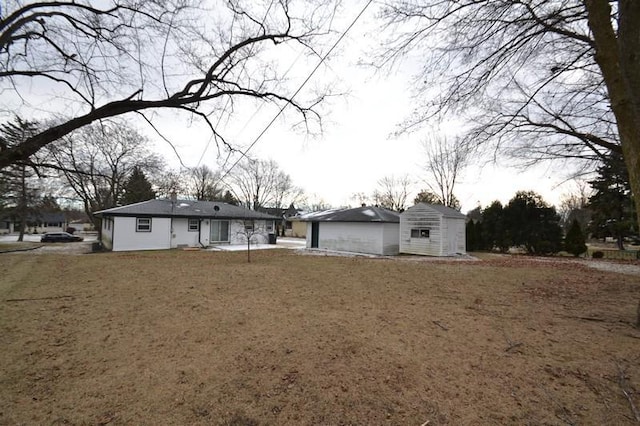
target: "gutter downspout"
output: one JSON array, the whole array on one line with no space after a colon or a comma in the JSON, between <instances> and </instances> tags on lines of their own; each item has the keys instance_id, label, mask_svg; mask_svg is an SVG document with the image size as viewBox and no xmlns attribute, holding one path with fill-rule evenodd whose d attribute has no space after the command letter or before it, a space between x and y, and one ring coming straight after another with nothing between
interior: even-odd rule
<instances>
[{"instance_id":1,"label":"gutter downspout","mask_svg":"<svg viewBox=\"0 0 640 426\"><path fill-rule=\"evenodd\" d=\"M201 242L202 224L202 219L199 219L199 223L198 240L199 245L200 243L201 248L206 248L202 242Z\"/></svg>"}]
</instances>

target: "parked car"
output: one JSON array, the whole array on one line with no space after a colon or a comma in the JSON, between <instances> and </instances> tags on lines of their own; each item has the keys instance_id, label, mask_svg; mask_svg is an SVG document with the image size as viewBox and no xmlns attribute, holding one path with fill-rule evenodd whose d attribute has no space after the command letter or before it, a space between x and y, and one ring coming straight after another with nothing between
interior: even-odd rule
<instances>
[{"instance_id":1,"label":"parked car","mask_svg":"<svg viewBox=\"0 0 640 426\"><path fill-rule=\"evenodd\" d=\"M41 237L41 242L76 242L83 241L82 237L75 236L69 233L65 232L52 232L46 233Z\"/></svg>"}]
</instances>

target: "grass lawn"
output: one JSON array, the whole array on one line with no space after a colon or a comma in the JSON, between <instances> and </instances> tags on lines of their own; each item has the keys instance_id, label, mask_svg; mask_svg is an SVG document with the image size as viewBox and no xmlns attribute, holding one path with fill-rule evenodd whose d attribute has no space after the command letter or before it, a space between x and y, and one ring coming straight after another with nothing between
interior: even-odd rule
<instances>
[{"instance_id":1,"label":"grass lawn","mask_svg":"<svg viewBox=\"0 0 640 426\"><path fill-rule=\"evenodd\" d=\"M0 263L0 424L212 424L237 425L298 424L400 424L404 425L477 424L637 424L628 397L640 408L640 331L632 327L640 294L640 277L593 270L577 263L489 256L478 262L447 262L306 256L282 250L254 251L249 265L243 252L189 252L177 251L75 255L1 254Z\"/></svg>"}]
</instances>

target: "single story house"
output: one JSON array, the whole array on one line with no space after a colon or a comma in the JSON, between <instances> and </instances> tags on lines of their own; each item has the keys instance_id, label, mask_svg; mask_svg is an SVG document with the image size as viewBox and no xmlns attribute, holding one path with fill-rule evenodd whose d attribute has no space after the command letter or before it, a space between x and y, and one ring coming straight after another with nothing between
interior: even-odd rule
<instances>
[{"instance_id":1,"label":"single story house","mask_svg":"<svg viewBox=\"0 0 640 426\"><path fill-rule=\"evenodd\" d=\"M66 230L68 223L64 212L38 212L27 215L25 233L32 233L37 234L49 232L61 232ZM15 233L20 232L20 221L13 217L5 217L0 220L0 234L5 233Z\"/></svg>"},{"instance_id":2,"label":"single story house","mask_svg":"<svg viewBox=\"0 0 640 426\"><path fill-rule=\"evenodd\" d=\"M261 211L270 215L279 217L281 218L281 222L277 224L278 230L278 234L282 236L292 236L291 234L292 225L291 218L295 217L301 213L301 211L295 207L293 203L291 203L288 208L263 208Z\"/></svg>"},{"instance_id":3,"label":"single story house","mask_svg":"<svg viewBox=\"0 0 640 426\"><path fill-rule=\"evenodd\" d=\"M292 237L299 238L306 238L307 232L307 223L300 218L304 215L299 215L301 216L297 216L289 218L287 222L290 226L290 229L287 229L285 235Z\"/></svg>"},{"instance_id":4,"label":"single story house","mask_svg":"<svg viewBox=\"0 0 640 426\"><path fill-rule=\"evenodd\" d=\"M399 213L379 207L364 206L350 209L336 209L310 213L300 216L301 220L307 222L306 241L306 248L318 248L331 250L382 255L395 255L399 253Z\"/></svg>"},{"instance_id":5,"label":"single story house","mask_svg":"<svg viewBox=\"0 0 640 426\"><path fill-rule=\"evenodd\" d=\"M409 208L400 214L400 238L399 247L401 253L437 256L450 256L466 253L466 238L465 234L466 216L451 208L441 205L420 203Z\"/></svg>"},{"instance_id":6,"label":"single story house","mask_svg":"<svg viewBox=\"0 0 640 426\"><path fill-rule=\"evenodd\" d=\"M154 199L146 201L99 211L94 214L102 219L101 238L102 244L106 249L114 251L166 249L184 247L205 247L226 244L246 244L248 236L252 243L269 243L269 234L274 234L276 223L281 218L221 202L196 201L191 200Z\"/></svg>"}]
</instances>

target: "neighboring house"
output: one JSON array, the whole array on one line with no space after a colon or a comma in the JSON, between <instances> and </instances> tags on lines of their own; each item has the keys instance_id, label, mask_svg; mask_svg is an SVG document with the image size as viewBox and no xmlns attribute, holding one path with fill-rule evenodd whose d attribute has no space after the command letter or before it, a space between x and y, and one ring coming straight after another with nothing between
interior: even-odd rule
<instances>
[{"instance_id":1,"label":"neighboring house","mask_svg":"<svg viewBox=\"0 0 640 426\"><path fill-rule=\"evenodd\" d=\"M287 209L281 208L263 208L262 211L267 214L281 218L280 222L277 224L278 230L278 234L284 236L292 236L291 233L292 225L291 218L292 218L300 214L301 210L297 209L292 202Z\"/></svg>"},{"instance_id":2,"label":"neighboring house","mask_svg":"<svg viewBox=\"0 0 640 426\"><path fill-rule=\"evenodd\" d=\"M203 247L226 244L245 244L249 235L253 243L268 243L270 233L274 233L276 223L280 218L221 202L215 202L184 200L156 199L105 210L94 213L102 219L101 240L105 248L115 251L168 249L182 247Z\"/></svg>"},{"instance_id":3,"label":"neighboring house","mask_svg":"<svg viewBox=\"0 0 640 426\"><path fill-rule=\"evenodd\" d=\"M306 238L307 232L307 223L301 219L302 215L300 216L292 217L287 220L287 224L291 228L286 231L285 235L287 236L299 238Z\"/></svg>"},{"instance_id":4,"label":"neighboring house","mask_svg":"<svg viewBox=\"0 0 640 426\"><path fill-rule=\"evenodd\" d=\"M309 213L301 216L300 219L307 222L306 241L307 248L316 248L332 250L383 255L395 255L399 253L399 213L378 207L359 207L351 209L340 209Z\"/></svg>"},{"instance_id":5,"label":"neighboring house","mask_svg":"<svg viewBox=\"0 0 640 426\"><path fill-rule=\"evenodd\" d=\"M27 218L26 222L25 233L35 233L58 232L65 231L67 227L67 220L63 212L40 212L35 214L30 214ZM6 217L0 220L0 233L15 233L20 232L20 222L9 217Z\"/></svg>"},{"instance_id":6,"label":"neighboring house","mask_svg":"<svg viewBox=\"0 0 640 426\"><path fill-rule=\"evenodd\" d=\"M445 206L420 203L400 213L400 253L437 256L449 256L466 253L465 224L466 216L455 210Z\"/></svg>"}]
</instances>

